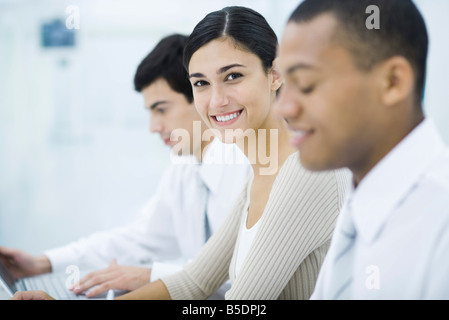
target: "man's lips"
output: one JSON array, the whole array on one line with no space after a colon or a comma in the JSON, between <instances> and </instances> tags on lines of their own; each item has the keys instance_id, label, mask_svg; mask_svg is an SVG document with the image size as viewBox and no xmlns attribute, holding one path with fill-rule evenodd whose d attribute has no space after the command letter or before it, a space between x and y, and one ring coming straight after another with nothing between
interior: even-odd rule
<instances>
[{"instance_id":1,"label":"man's lips","mask_svg":"<svg viewBox=\"0 0 449 320\"><path fill-rule=\"evenodd\" d=\"M291 145L297 148L299 148L304 142L306 140L313 134L313 130L296 129L290 128L291 135L290 142Z\"/></svg>"},{"instance_id":2,"label":"man's lips","mask_svg":"<svg viewBox=\"0 0 449 320\"><path fill-rule=\"evenodd\" d=\"M240 110L224 113L213 115L210 116L217 125L222 126L227 126L232 124L237 121L240 116L243 110L244 109Z\"/></svg>"},{"instance_id":3,"label":"man's lips","mask_svg":"<svg viewBox=\"0 0 449 320\"><path fill-rule=\"evenodd\" d=\"M161 140L163 141L165 145L170 145L171 143L170 136L163 135L165 136L160 136Z\"/></svg>"}]
</instances>

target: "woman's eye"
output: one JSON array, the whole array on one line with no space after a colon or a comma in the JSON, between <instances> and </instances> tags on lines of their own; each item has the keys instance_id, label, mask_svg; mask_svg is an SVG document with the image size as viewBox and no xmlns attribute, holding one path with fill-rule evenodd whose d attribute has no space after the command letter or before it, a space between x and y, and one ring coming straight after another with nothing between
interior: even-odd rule
<instances>
[{"instance_id":1,"label":"woman's eye","mask_svg":"<svg viewBox=\"0 0 449 320\"><path fill-rule=\"evenodd\" d=\"M203 80L199 80L199 81L194 82L193 86L198 87L202 87L208 84L207 82Z\"/></svg>"},{"instance_id":2,"label":"woman's eye","mask_svg":"<svg viewBox=\"0 0 449 320\"><path fill-rule=\"evenodd\" d=\"M229 74L226 78L226 80L234 80L239 78L243 76L242 74L238 73L233 73Z\"/></svg>"}]
</instances>

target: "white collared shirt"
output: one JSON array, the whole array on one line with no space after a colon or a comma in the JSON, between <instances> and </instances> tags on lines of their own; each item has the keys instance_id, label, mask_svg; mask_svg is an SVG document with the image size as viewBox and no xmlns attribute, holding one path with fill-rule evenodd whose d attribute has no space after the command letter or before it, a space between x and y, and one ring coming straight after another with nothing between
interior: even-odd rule
<instances>
[{"instance_id":1,"label":"white collared shirt","mask_svg":"<svg viewBox=\"0 0 449 320\"><path fill-rule=\"evenodd\" d=\"M370 171L357 187L350 192L344 207L338 219L334 235L338 233L343 215L352 215L357 235L354 250L353 262L352 281L348 291L350 299L449 299L449 151L442 141L433 123L429 120L424 120ZM336 249L333 241L320 272L312 299L333 299L329 295L330 278Z\"/></svg>"},{"instance_id":2,"label":"white collared shirt","mask_svg":"<svg viewBox=\"0 0 449 320\"><path fill-rule=\"evenodd\" d=\"M162 178L156 192L134 220L125 226L105 232L98 232L62 247L44 252L51 262L53 272L64 271L68 265L76 265L82 270L101 269L107 267L112 259L116 258L118 264L131 265L152 264L151 280L157 279L163 275L171 273L179 269L199 252L205 242L204 205L198 202L199 193L197 177L198 171L210 191L207 208L209 222L212 233L216 231L230 212L237 197L242 192L251 168L244 154L233 144L226 145L216 140L208 148L201 165L193 156L172 161Z\"/></svg>"}]
</instances>

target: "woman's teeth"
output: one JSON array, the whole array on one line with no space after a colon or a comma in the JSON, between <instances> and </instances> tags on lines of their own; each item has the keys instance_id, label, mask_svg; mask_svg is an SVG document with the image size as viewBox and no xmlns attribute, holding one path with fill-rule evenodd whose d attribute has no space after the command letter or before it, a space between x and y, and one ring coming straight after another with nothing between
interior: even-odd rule
<instances>
[{"instance_id":1,"label":"woman's teeth","mask_svg":"<svg viewBox=\"0 0 449 320\"><path fill-rule=\"evenodd\" d=\"M236 112L232 114L224 116L215 116L215 117L218 122L222 122L231 120L239 116L241 112L239 111L237 112Z\"/></svg>"}]
</instances>

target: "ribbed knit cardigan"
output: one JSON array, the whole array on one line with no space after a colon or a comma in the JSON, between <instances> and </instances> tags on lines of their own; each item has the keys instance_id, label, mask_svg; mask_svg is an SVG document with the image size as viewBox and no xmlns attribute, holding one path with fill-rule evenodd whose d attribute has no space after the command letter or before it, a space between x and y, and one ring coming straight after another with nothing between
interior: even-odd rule
<instances>
[{"instance_id":1,"label":"ribbed knit cardigan","mask_svg":"<svg viewBox=\"0 0 449 320\"><path fill-rule=\"evenodd\" d=\"M349 183L349 175L346 169L322 172L311 172L300 166L297 152L288 157L280 169L271 189L268 201L263 212L258 232L237 278L234 271L238 248L240 226L250 188L245 188L223 225L209 240L195 259L184 267L183 271L161 278L173 299L190 299L199 300L209 298L229 277L231 281L231 288L226 294L225 299L257 300L270 299L308 299L312 294L320 268L328 249L338 213L344 201L345 193ZM252 175L247 183L252 183Z\"/></svg>"}]
</instances>

